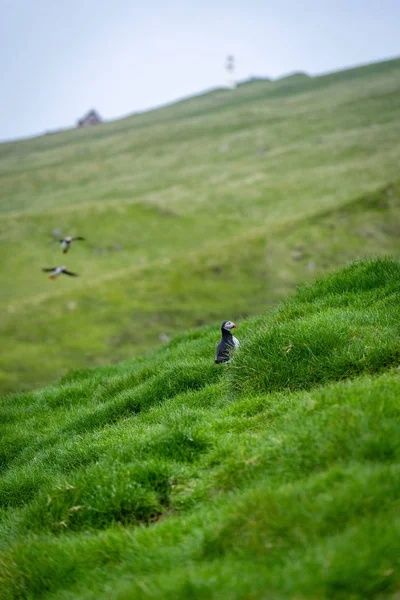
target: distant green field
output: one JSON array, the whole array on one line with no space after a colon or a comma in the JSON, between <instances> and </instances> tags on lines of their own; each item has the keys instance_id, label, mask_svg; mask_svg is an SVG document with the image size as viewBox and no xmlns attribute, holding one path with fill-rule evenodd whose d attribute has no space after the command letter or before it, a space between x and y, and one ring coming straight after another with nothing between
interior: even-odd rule
<instances>
[{"instance_id":1,"label":"distant green field","mask_svg":"<svg viewBox=\"0 0 400 600\"><path fill-rule=\"evenodd\" d=\"M302 283L351 259L385 254L398 255L400 248L400 197L399 174L400 152L400 59L315 78L299 74L275 82L259 81L244 83L234 91L216 90L155 111L84 130L72 130L0 146L0 309L3 316L0 327L0 391L7 392L30 389L49 382L75 368L99 366L137 355L186 328L257 314ZM65 257L51 236L56 228L67 234L85 236L89 241L77 243ZM81 275L75 281L66 277L50 282L40 268L63 263Z\"/></svg>"},{"instance_id":2,"label":"distant green field","mask_svg":"<svg viewBox=\"0 0 400 600\"><path fill-rule=\"evenodd\" d=\"M237 324L241 345L228 365L213 364L219 329L208 325L182 334L160 348L121 364L70 373L55 385L0 400L0 600L215 599L393 599L397 598L400 581L400 261L380 259L355 263L311 285L304 286L278 306ZM331 214L318 224L336 223L336 216ZM350 223L358 206L346 213Z\"/></svg>"}]
</instances>

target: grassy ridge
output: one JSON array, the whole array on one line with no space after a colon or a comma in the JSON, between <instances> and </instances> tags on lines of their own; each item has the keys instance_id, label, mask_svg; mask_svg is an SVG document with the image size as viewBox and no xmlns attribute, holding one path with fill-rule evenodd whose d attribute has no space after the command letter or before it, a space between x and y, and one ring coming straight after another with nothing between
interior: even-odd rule
<instances>
[{"instance_id":1,"label":"grassy ridge","mask_svg":"<svg viewBox=\"0 0 400 600\"><path fill-rule=\"evenodd\" d=\"M400 361L400 325L399 284L394 276L393 265L389 265L386 274L382 266L378 273L375 263L369 263L363 268L358 264L348 268L345 276L341 273L309 289L305 288L282 310L272 326L265 325L261 331L257 331L246 347L247 351L239 356L232 371L233 384L244 391L269 391L289 389L307 389L322 382L354 376L365 370L374 372L385 366Z\"/></svg>"},{"instance_id":2,"label":"grassy ridge","mask_svg":"<svg viewBox=\"0 0 400 600\"><path fill-rule=\"evenodd\" d=\"M398 183L399 131L398 103L400 62L396 60L317 78L293 76L276 82L252 81L231 92L219 90L143 115L138 115L86 131L72 131L0 146L0 308L5 316L0 327L0 340L7 350L0 359L0 388L3 392L32 389L64 374L71 368L96 366L132 356L160 344L161 339L194 326L223 320L226 311L233 318L259 313L266 305L274 303L299 284L354 258L398 253L399 191ZM63 261L82 276L75 281L49 282L39 269ZM50 235L54 229L89 238L64 257ZM221 286L225 291L222 308L219 299Z\"/></svg>"},{"instance_id":3,"label":"grassy ridge","mask_svg":"<svg viewBox=\"0 0 400 600\"><path fill-rule=\"evenodd\" d=\"M399 324L400 264L384 259L354 264L301 290L275 309L239 324L240 346L230 368L212 364L219 332L206 326L172 340L168 345L131 361L91 371L80 370L65 377L59 384L3 400L0 406L0 598L108 598L168 598L271 597L344 598L387 597L398 589L400 563L398 504L400 485ZM302 350L309 348L321 359L316 361Z\"/></svg>"}]
</instances>

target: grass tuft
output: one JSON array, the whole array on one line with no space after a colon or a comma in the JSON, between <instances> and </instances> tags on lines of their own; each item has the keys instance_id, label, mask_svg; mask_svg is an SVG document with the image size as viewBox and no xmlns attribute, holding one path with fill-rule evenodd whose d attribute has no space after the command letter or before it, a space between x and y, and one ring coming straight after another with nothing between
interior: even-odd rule
<instances>
[{"instance_id":1,"label":"grass tuft","mask_svg":"<svg viewBox=\"0 0 400 600\"><path fill-rule=\"evenodd\" d=\"M46 389L1 400L2 415L0 453L0 600L46 598L85 599L119 598L251 598L383 598L397 593L400 569L400 521L398 517L400 490L400 385L398 345L399 301L399 262L388 259L355 263L299 291L270 312L239 323L241 344L230 365L222 369L213 363L219 328L203 327L135 360L110 367L75 373Z\"/></svg>"},{"instance_id":2,"label":"grass tuft","mask_svg":"<svg viewBox=\"0 0 400 600\"><path fill-rule=\"evenodd\" d=\"M266 327L261 327L247 340L245 350L238 353L231 371L231 388L237 393L257 393L267 391L308 389L315 385L351 377L364 372L374 373L400 361L400 306L398 300L400 289L400 263L383 259L368 263L356 263L332 277L300 290L293 300L287 302Z\"/></svg>"}]
</instances>

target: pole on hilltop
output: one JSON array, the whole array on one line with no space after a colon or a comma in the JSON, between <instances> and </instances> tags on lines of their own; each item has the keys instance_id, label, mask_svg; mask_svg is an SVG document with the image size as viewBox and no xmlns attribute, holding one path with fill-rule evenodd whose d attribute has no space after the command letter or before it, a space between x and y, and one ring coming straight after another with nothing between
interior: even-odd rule
<instances>
[{"instance_id":1,"label":"pole on hilltop","mask_svg":"<svg viewBox=\"0 0 400 600\"><path fill-rule=\"evenodd\" d=\"M234 77L235 63L235 59L233 55L228 55L225 62L225 68L227 72L227 85L229 89L235 89L236 85L236 83Z\"/></svg>"}]
</instances>

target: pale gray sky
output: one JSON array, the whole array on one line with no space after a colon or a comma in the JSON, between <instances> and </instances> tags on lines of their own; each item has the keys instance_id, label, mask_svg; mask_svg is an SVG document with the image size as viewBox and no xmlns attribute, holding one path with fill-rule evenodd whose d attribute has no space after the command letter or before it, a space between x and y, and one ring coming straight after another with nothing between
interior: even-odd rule
<instances>
[{"instance_id":1,"label":"pale gray sky","mask_svg":"<svg viewBox=\"0 0 400 600\"><path fill-rule=\"evenodd\" d=\"M400 22L400 0L286 0L249 0L238 2L203 0L196 3L180 0L161 1L117 0L107 3L97 0L0 0L1 11L0 32L1 53L0 140L11 139L75 125L76 119L94 106L105 119L111 119L178 99L225 83L224 61L227 55L232 53L237 59L236 79L244 79L252 75L276 77L295 70L302 70L314 74L400 55L398 27Z\"/></svg>"}]
</instances>

